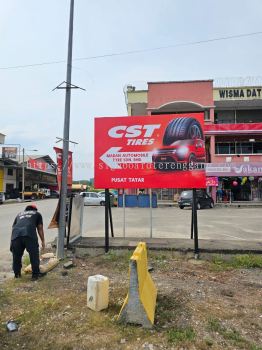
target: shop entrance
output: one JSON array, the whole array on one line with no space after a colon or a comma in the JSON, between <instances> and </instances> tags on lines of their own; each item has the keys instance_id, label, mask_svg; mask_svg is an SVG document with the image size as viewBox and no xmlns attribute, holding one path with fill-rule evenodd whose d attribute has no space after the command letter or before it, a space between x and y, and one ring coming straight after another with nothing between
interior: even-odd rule
<instances>
[{"instance_id":1,"label":"shop entrance","mask_svg":"<svg viewBox=\"0 0 262 350\"><path fill-rule=\"evenodd\" d=\"M254 201L262 201L262 177L255 177L252 176L248 177L219 177L219 186L217 190L217 202L231 202Z\"/></svg>"}]
</instances>

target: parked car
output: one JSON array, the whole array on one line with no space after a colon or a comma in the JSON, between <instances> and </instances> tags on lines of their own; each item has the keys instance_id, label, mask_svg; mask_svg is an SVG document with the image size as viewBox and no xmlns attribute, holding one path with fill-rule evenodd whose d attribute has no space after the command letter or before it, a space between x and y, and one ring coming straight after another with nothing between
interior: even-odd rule
<instances>
[{"instance_id":1,"label":"parked car","mask_svg":"<svg viewBox=\"0 0 262 350\"><path fill-rule=\"evenodd\" d=\"M196 191L197 203L197 209L201 209L205 207L212 208L214 207L214 202L212 198L203 190L198 190ZM192 190L187 190L182 192L178 201L179 208L182 209L185 207L191 207L192 205L192 198L193 194Z\"/></svg>"},{"instance_id":2,"label":"parked car","mask_svg":"<svg viewBox=\"0 0 262 350\"><path fill-rule=\"evenodd\" d=\"M0 204L4 204L3 203L5 200L5 196L3 192L0 192Z\"/></svg>"},{"instance_id":3,"label":"parked car","mask_svg":"<svg viewBox=\"0 0 262 350\"><path fill-rule=\"evenodd\" d=\"M59 198L59 195L60 197L59 191L55 190L51 190L50 193L50 198Z\"/></svg>"},{"instance_id":4,"label":"parked car","mask_svg":"<svg viewBox=\"0 0 262 350\"><path fill-rule=\"evenodd\" d=\"M84 197L84 205L105 205L105 197L102 197L97 194L99 193L93 192L81 192L80 195Z\"/></svg>"},{"instance_id":5,"label":"parked car","mask_svg":"<svg viewBox=\"0 0 262 350\"><path fill-rule=\"evenodd\" d=\"M110 196L110 200L111 206L113 206L117 207L118 203L117 205L118 202L117 199L117 195L115 193L109 192ZM105 191L101 191L99 193L98 191L98 195L101 197L104 197L105 199Z\"/></svg>"}]
</instances>

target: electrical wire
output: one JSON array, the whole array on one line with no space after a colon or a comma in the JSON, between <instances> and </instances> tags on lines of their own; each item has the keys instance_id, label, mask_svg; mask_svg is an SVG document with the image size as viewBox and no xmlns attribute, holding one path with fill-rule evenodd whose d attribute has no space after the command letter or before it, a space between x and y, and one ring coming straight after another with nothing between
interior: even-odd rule
<instances>
[{"instance_id":1,"label":"electrical wire","mask_svg":"<svg viewBox=\"0 0 262 350\"><path fill-rule=\"evenodd\" d=\"M93 60L98 59L109 57L123 56L136 54L156 51L168 49L172 48L183 47L215 42L220 41L240 38L253 36L262 34L262 30L257 32L254 32L234 35L215 38L204 40L195 41L184 43L176 44L145 49L140 49L113 53L93 56L82 57L73 59L73 61ZM4 70L24 68L38 67L39 66L50 65L64 63L67 61L65 60L60 60L58 61L53 61L37 63L20 65L3 67L0 67L0 70Z\"/></svg>"}]
</instances>

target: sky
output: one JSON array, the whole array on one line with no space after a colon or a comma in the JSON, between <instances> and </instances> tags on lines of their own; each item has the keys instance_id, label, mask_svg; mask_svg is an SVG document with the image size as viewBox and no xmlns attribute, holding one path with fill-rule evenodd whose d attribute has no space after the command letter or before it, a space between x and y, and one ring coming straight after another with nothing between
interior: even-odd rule
<instances>
[{"instance_id":1,"label":"sky","mask_svg":"<svg viewBox=\"0 0 262 350\"><path fill-rule=\"evenodd\" d=\"M74 180L93 178L94 117L105 116L126 116L127 112L123 92L128 83L145 89L147 81L161 81L207 79L215 79L226 82L235 77L261 77L262 47L262 34L252 36L177 47L140 53L93 59L77 60L80 58L181 44L235 35L262 31L262 2L258 0L222 0L218 1L200 0L75 0L72 83L85 89L72 91L71 106L70 139L78 144L69 146L73 152L74 168ZM56 142L56 137L63 137L65 90L52 90L66 79L66 65L70 0L47 0L43 1L27 0L0 0L0 123L0 133L6 134L6 144L19 144L30 154L30 149L37 149L39 154L48 154L55 160L53 146L59 146ZM10 67L55 61L64 61L59 63L20 68L6 68Z\"/></svg>"}]
</instances>

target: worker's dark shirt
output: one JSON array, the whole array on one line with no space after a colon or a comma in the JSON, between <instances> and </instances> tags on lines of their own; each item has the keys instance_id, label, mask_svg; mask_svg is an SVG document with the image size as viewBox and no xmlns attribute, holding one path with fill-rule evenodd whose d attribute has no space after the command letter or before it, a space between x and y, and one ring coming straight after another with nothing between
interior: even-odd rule
<instances>
[{"instance_id":1,"label":"worker's dark shirt","mask_svg":"<svg viewBox=\"0 0 262 350\"><path fill-rule=\"evenodd\" d=\"M29 237L33 239L37 240L37 234L36 230L37 226L43 224L42 215L36 211L34 210L28 210L22 212L18 214L13 224L11 241L12 240L14 240L19 237Z\"/></svg>"}]
</instances>

